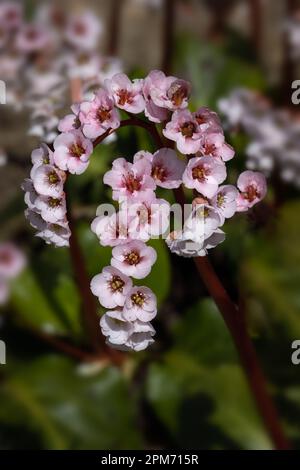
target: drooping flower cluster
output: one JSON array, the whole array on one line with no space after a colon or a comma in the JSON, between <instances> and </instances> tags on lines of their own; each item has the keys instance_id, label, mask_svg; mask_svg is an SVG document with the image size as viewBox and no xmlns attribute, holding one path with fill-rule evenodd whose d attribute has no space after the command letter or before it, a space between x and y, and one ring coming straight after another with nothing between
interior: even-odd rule
<instances>
[{"instance_id":1,"label":"drooping flower cluster","mask_svg":"<svg viewBox=\"0 0 300 470\"><path fill-rule=\"evenodd\" d=\"M55 165L55 152L52 152L46 144L41 144L41 147L33 151L31 157L33 166L31 170L30 178L24 181L22 188L25 192L25 202L27 206L25 214L30 223L37 231L37 236L45 240L47 244L52 244L58 247L69 246L70 230L68 224L66 213L66 198L64 190L64 185L66 178L66 173ZM77 156L73 158L77 161Z\"/></svg>"},{"instance_id":2,"label":"drooping flower cluster","mask_svg":"<svg viewBox=\"0 0 300 470\"><path fill-rule=\"evenodd\" d=\"M228 97L224 98L219 101L219 109L225 117L227 124L229 130L234 131L240 130L246 134L249 140L246 150L247 159L246 165L249 170L257 170L263 172L266 176L270 176L275 168L282 180L297 187L300 187L300 162L299 158L300 146L300 122L288 111L274 108L266 98L248 89L235 89Z\"/></svg>"},{"instance_id":3,"label":"drooping flower cluster","mask_svg":"<svg viewBox=\"0 0 300 470\"><path fill-rule=\"evenodd\" d=\"M18 277L24 268L26 263L26 259L24 253L12 243L8 242L0 243L0 306L5 304L9 298L10 292L10 284L12 280Z\"/></svg>"},{"instance_id":4,"label":"drooping flower cluster","mask_svg":"<svg viewBox=\"0 0 300 470\"><path fill-rule=\"evenodd\" d=\"M152 237L164 236L171 251L182 256L205 256L209 250L225 240L225 235L221 228L226 220L238 212L246 211L262 200L266 193L265 177L259 173L248 171L241 174L235 186L224 184L227 175L226 162L234 158L234 149L226 143L220 120L216 113L206 108L201 108L196 112L188 111L191 88L188 82L155 70L145 78L132 81L124 74L118 74L106 80L103 87L96 91L93 97L72 107L72 113L59 122L60 135L54 141L53 152L47 149L48 160L32 172L32 182L35 192L26 192L26 200L35 207L34 217L41 217L48 223L57 215L65 215L64 205L54 209L48 207L44 197L58 200L61 196L66 172L80 174L87 168L93 147L118 129L121 124L119 109L127 112L130 116L144 113L147 122L135 116L134 123L151 130L160 146L154 154L142 150L134 155L131 162L122 157L116 158L102 181L112 189L112 199L119 204L118 212L108 213L100 207L100 212L92 224L92 230L97 236L101 245L112 247L112 256L110 264L90 282L92 291L104 308L109 310L101 317L101 328L109 344L121 349L142 350L152 343L155 332L151 323L157 313L156 295L146 286L141 285L141 280L148 276L157 257L155 250L146 244ZM170 233L170 204L165 200L157 197L156 190L160 188L178 190L182 186L193 190L194 200L180 230ZM41 198L41 190L47 193L37 205L36 201ZM159 122L162 128L162 135L156 126ZM181 156L173 149L174 143Z\"/></svg>"},{"instance_id":5,"label":"drooping flower cluster","mask_svg":"<svg viewBox=\"0 0 300 470\"><path fill-rule=\"evenodd\" d=\"M37 7L31 22L26 21L21 2L5 1L0 3L0 78L6 82L7 94L7 104L12 106L17 110L25 109L29 111L30 121L29 134L37 137L48 143L52 143L57 135L58 115L59 111L65 107L68 102L68 80L79 77L83 86L83 95L90 96L91 90L102 85L105 79L112 76L122 68L118 59L99 57L99 41L103 27L99 19L91 10L75 11L70 14L52 2L44 3Z\"/></svg>"}]
</instances>

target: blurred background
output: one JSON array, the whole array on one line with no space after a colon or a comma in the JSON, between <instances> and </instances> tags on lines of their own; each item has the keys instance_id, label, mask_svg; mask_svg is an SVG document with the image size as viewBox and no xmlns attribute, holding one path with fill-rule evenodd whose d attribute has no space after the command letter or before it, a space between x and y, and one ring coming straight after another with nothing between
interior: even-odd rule
<instances>
[{"instance_id":1,"label":"blurred background","mask_svg":"<svg viewBox=\"0 0 300 470\"><path fill-rule=\"evenodd\" d=\"M18 3L24 9L20 20L17 2L0 2L0 79L6 83L6 104L0 104L0 265L5 264L7 243L17 266L11 275L0 274L0 339L6 342L6 365L0 365L0 449L269 449L273 447L258 414L227 328L197 275L192 261L170 255L162 240L154 240L158 261L145 283L158 295L159 313L155 322L156 342L146 353L124 354L121 357L92 350L82 320L82 305L68 248L55 249L38 239L24 218L24 198L20 183L30 174L30 153L41 141L53 142L58 120L71 106L70 80L80 77L89 95L105 78L121 70L133 77L144 77L152 69L162 69L193 84L192 107L207 106L220 113L228 141L236 148L236 158L229 163L231 182L245 167L265 172L270 186L266 200L250 213L234 217L225 225L226 241L211 254L212 262L233 299L243 305L249 329L284 427L295 448L300 448L300 367L291 363L291 342L300 338L300 106L292 103L292 81L300 79L300 1L277 0L110 0L60 2L24 1ZM141 129L122 129L118 137L97 149L89 167L81 177L70 178L70 188L77 233L89 278L110 262L110 249L101 248L89 228L99 204L110 201L110 190L102 184L102 177L117 155L132 156L138 149L152 150L152 143ZM86 18L94 42L87 53L75 34L74 18ZM54 40L48 48L47 33Z\"/></svg>"}]
</instances>

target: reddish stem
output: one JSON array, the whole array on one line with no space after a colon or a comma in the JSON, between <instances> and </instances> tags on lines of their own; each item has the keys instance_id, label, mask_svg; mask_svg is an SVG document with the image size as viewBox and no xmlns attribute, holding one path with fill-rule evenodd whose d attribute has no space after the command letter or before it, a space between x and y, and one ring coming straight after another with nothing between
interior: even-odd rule
<instances>
[{"instance_id":1,"label":"reddish stem","mask_svg":"<svg viewBox=\"0 0 300 470\"><path fill-rule=\"evenodd\" d=\"M259 57L261 49L262 43L262 4L261 0L249 0L250 15L251 23L251 29L252 41L254 45L257 57Z\"/></svg>"},{"instance_id":2,"label":"reddish stem","mask_svg":"<svg viewBox=\"0 0 300 470\"><path fill-rule=\"evenodd\" d=\"M108 49L108 54L111 56L116 56L117 54L119 42L120 34L120 23L123 3L123 0L111 0L110 13L110 19L108 35L109 36Z\"/></svg>"},{"instance_id":3,"label":"reddish stem","mask_svg":"<svg viewBox=\"0 0 300 470\"><path fill-rule=\"evenodd\" d=\"M176 0L164 0L163 9L163 32L162 30L163 38L163 42L162 61L161 70L163 70L166 75L169 75L172 67L173 52L174 36L175 24L175 20Z\"/></svg>"},{"instance_id":4,"label":"reddish stem","mask_svg":"<svg viewBox=\"0 0 300 470\"><path fill-rule=\"evenodd\" d=\"M283 49L283 56L282 71L281 88L282 98L283 104L287 106L292 108L293 106L291 99L291 89L292 83L295 78L296 73L295 68L295 64L291 57L291 53L290 46L288 40L287 34L285 31L282 33ZM286 0L287 16L291 17L297 8L298 2L294 0Z\"/></svg>"}]
</instances>

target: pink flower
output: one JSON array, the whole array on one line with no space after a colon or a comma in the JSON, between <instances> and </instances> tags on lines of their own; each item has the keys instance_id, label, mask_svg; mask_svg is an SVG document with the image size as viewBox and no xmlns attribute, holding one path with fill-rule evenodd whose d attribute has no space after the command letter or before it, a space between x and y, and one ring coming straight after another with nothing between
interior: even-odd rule
<instances>
[{"instance_id":1,"label":"pink flower","mask_svg":"<svg viewBox=\"0 0 300 470\"><path fill-rule=\"evenodd\" d=\"M115 310L107 312L101 317L100 324L103 335L108 338L108 344L115 345L125 345L129 339L134 330L134 327L132 323L127 321L123 318L121 310Z\"/></svg>"},{"instance_id":2,"label":"pink flower","mask_svg":"<svg viewBox=\"0 0 300 470\"><path fill-rule=\"evenodd\" d=\"M152 171L151 176L155 181L157 185L164 188L171 189L178 188L182 183L182 176L186 166L185 162L177 157L177 153L172 150L167 148L162 148L155 153L152 160Z\"/></svg>"},{"instance_id":3,"label":"pink flower","mask_svg":"<svg viewBox=\"0 0 300 470\"><path fill-rule=\"evenodd\" d=\"M166 240L166 242L171 252L179 256L188 258L201 256L202 257L207 255L208 250L214 248L225 240L225 234L221 229L217 229L212 235L205 240L201 242L195 242L195 240L188 237L187 233L181 231L173 232L170 234Z\"/></svg>"},{"instance_id":4,"label":"pink flower","mask_svg":"<svg viewBox=\"0 0 300 470\"><path fill-rule=\"evenodd\" d=\"M56 223L61 220L65 218L66 214L66 203L65 199L64 194L60 197L56 198L49 196L45 196L39 195L35 202L36 207L40 213L44 221L51 223Z\"/></svg>"},{"instance_id":5,"label":"pink flower","mask_svg":"<svg viewBox=\"0 0 300 470\"><path fill-rule=\"evenodd\" d=\"M128 198L135 199L147 198L152 196L156 185L151 175L151 163L145 159L141 159L133 163L128 162L123 158L118 158L113 163L112 169L105 174L103 180L104 184L111 186L113 190L113 200L120 200Z\"/></svg>"},{"instance_id":6,"label":"pink flower","mask_svg":"<svg viewBox=\"0 0 300 470\"><path fill-rule=\"evenodd\" d=\"M157 312L157 302L156 297L152 291L148 287L140 286L136 286L131 289L126 298L123 310L123 318L127 321L134 321L139 320L142 322L146 323L152 320L156 316Z\"/></svg>"},{"instance_id":7,"label":"pink flower","mask_svg":"<svg viewBox=\"0 0 300 470\"><path fill-rule=\"evenodd\" d=\"M97 45L99 38L100 34L102 31L102 26L99 20L96 15L89 11L87 11L83 14L72 15L67 26L65 35L68 42L77 49L88 50L94 49Z\"/></svg>"},{"instance_id":8,"label":"pink flower","mask_svg":"<svg viewBox=\"0 0 300 470\"><path fill-rule=\"evenodd\" d=\"M146 159L147 160L152 164L153 154L147 151L141 150L136 153L133 158L133 163L135 163L140 160L142 159Z\"/></svg>"},{"instance_id":9,"label":"pink flower","mask_svg":"<svg viewBox=\"0 0 300 470\"><path fill-rule=\"evenodd\" d=\"M148 119L153 122L158 123L162 122L168 119L169 111L166 109L156 105L153 100L152 97L153 90L158 86L161 80L161 72L157 71L151 71L148 76L144 79L143 93L145 100L146 105L145 108L145 114Z\"/></svg>"},{"instance_id":10,"label":"pink flower","mask_svg":"<svg viewBox=\"0 0 300 470\"><path fill-rule=\"evenodd\" d=\"M61 133L65 133L80 129L81 125L81 123L79 119L79 112L80 108L78 104L75 104L70 107L73 113L73 114L66 115L63 119L61 119L58 125L58 129Z\"/></svg>"},{"instance_id":11,"label":"pink flower","mask_svg":"<svg viewBox=\"0 0 300 470\"><path fill-rule=\"evenodd\" d=\"M93 146L90 140L86 139L81 132L78 130L59 135L54 142L54 163L62 170L66 170L73 174L82 174L87 168L89 164L89 158L93 151Z\"/></svg>"},{"instance_id":12,"label":"pink flower","mask_svg":"<svg viewBox=\"0 0 300 470\"><path fill-rule=\"evenodd\" d=\"M111 247L126 243L130 240L128 232L130 222L128 218L128 213L121 211L119 213L108 216L100 216L95 218L91 225L91 230L98 236L101 246L111 246Z\"/></svg>"},{"instance_id":13,"label":"pink flower","mask_svg":"<svg viewBox=\"0 0 300 470\"><path fill-rule=\"evenodd\" d=\"M218 114L206 107L200 107L193 115L196 120L198 125L202 132L220 133L224 133L223 132L220 119L218 115Z\"/></svg>"},{"instance_id":14,"label":"pink flower","mask_svg":"<svg viewBox=\"0 0 300 470\"><path fill-rule=\"evenodd\" d=\"M180 110L174 112L172 116L172 120L168 123L163 131L164 136L171 140L176 142L177 147L180 152L184 154L194 154L198 152L200 148L201 142L202 132L195 118L191 112L187 110Z\"/></svg>"},{"instance_id":15,"label":"pink flower","mask_svg":"<svg viewBox=\"0 0 300 470\"><path fill-rule=\"evenodd\" d=\"M91 282L91 290L94 295L98 297L100 303L103 307L108 308L122 307L125 303L125 299L132 287L132 283L131 279L124 274L119 270L114 267L109 266L104 268L101 274L96 275Z\"/></svg>"},{"instance_id":16,"label":"pink flower","mask_svg":"<svg viewBox=\"0 0 300 470\"><path fill-rule=\"evenodd\" d=\"M237 211L240 212L246 211L262 200L265 196L267 192L267 185L265 176L262 173L250 171L245 171L239 176L237 184L238 188L240 192L237 199Z\"/></svg>"},{"instance_id":17,"label":"pink flower","mask_svg":"<svg viewBox=\"0 0 300 470\"><path fill-rule=\"evenodd\" d=\"M40 51L47 48L51 43L51 36L48 31L47 31L42 27L36 24L31 24L23 26L23 27L18 34L16 38L16 46L19 51L25 53L32 53Z\"/></svg>"},{"instance_id":18,"label":"pink flower","mask_svg":"<svg viewBox=\"0 0 300 470\"><path fill-rule=\"evenodd\" d=\"M34 173L33 184L35 189L37 193L41 195L54 197L59 197L63 194L64 184L66 177L65 173L59 170L55 167L51 165L41 165Z\"/></svg>"},{"instance_id":19,"label":"pink flower","mask_svg":"<svg viewBox=\"0 0 300 470\"><path fill-rule=\"evenodd\" d=\"M122 204L122 210L127 210L130 223L128 229L129 234L131 239L134 239L146 241L153 237L157 237L165 233L169 226L170 210L170 206L168 202L162 199L157 199L154 197L134 203L130 202L126 208L125 204Z\"/></svg>"},{"instance_id":20,"label":"pink flower","mask_svg":"<svg viewBox=\"0 0 300 470\"><path fill-rule=\"evenodd\" d=\"M185 239L192 240L197 243L201 243L203 244L205 240L209 238L221 224L221 220L220 216L216 210L212 207L207 204L201 204L195 206L190 216L186 221L184 225L183 231Z\"/></svg>"},{"instance_id":21,"label":"pink flower","mask_svg":"<svg viewBox=\"0 0 300 470\"><path fill-rule=\"evenodd\" d=\"M117 111L114 106L114 101L105 90L101 89L95 94L94 100L81 103L80 107L79 118L82 124L83 132L85 136L91 139L95 139L103 134L110 129L117 129L120 124L119 116Z\"/></svg>"},{"instance_id":22,"label":"pink flower","mask_svg":"<svg viewBox=\"0 0 300 470\"><path fill-rule=\"evenodd\" d=\"M53 165L54 163L53 153L49 148L47 145L42 143L39 148L33 150L31 154L31 160L34 167L34 168L38 168L40 166L44 164L48 164Z\"/></svg>"},{"instance_id":23,"label":"pink flower","mask_svg":"<svg viewBox=\"0 0 300 470\"><path fill-rule=\"evenodd\" d=\"M229 161L234 157L235 153L234 149L230 145L225 142L224 134L219 132L220 133L209 133L204 135L200 148L199 153L203 156L211 156L222 159L224 161Z\"/></svg>"},{"instance_id":24,"label":"pink flower","mask_svg":"<svg viewBox=\"0 0 300 470\"><path fill-rule=\"evenodd\" d=\"M216 194L218 187L226 178L226 167L224 162L207 157L197 157L189 160L187 167L183 175L183 182L186 187L192 189L196 189L201 194L206 197L211 198Z\"/></svg>"},{"instance_id":25,"label":"pink flower","mask_svg":"<svg viewBox=\"0 0 300 470\"><path fill-rule=\"evenodd\" d=\"M212 206L213 206L221 217L222 225L225 221L225 219L233 217L237 209L237 203L238 191L234 186L230 185L225 185L220 187L217 193L211 201Z\"/></svg>"},{"instance_id":26,"label":"pink flower","mask_svg":"<svg viewBox=\"0 0 300 470\"><path fill-rule=\"evenodd\" d=\"M71 233L68 224L67 220L62 220L55 223L49 223L38 232L35 236L42 238L47 244L51 244L57 247L69 247L69 240Z\"/></svg>"},{"instance_id":27,"label":"pink flower","mask_svg":"<svg viewBox=\"0 0 300 470\"><path fill-rule=\"evenodd\" d=\"M12 279L17 277L21 272L24 268L26 263L26 259L22 251L13 244L8 242L0 244L0 278L5 279Z\"/></svg>"},{"instance_id":28,"label":"pink flower","mask_svg":"<svg viewBox=\"0 0 300 470\"><path fill-rule=\"evenodd\" d=\"M164 73L157 70L151 71L146 80L146 90L153 103L160 108L165 108L171 111L174 111L178 109L183 109L187 107L191 89L190 83L172 76L166 77Z\"/></svg>"},{"instance_id":29,"label":"pink flower","mask_svg":"<svg viewBox=\"0 0 300 470\"><path fill-rule=\"evenodd\" d=\"M19 3L11 1L5 1L0 4L0 21L3 26L9 31L17 29L22 23L23 19L23 8Z\"/></svg>"},{"instance_id":30,"label":"pink flower","mask_svg":"<svg viewBox=\"0 0 300 470\"><path fill-rule=\"evenodd\" d=\"M155 330L149 321L147 323L136 320L136 321L132 323L133 327L133 331L126 342L125 345L126 348L133 350L137 352L144 350L151 344L154 342L153 337L155 333Z\"/></svg>"},{"instance_id":31,"label":"pink flower","mask_svg":"<svg viewBox=\"0 0 300 470\"><path fill-rule=\"evenodd\" d=\"M121 73L115 75L110 79L105 80L105 84L107 88L109 93L114 99L115 103L117 107L131 113L136 114L140 113L144 111L145 105L145 101L143 97L142 92L143 80L134 80L132 83L130 80L125 74Z\"/></svg>"},{"instance_id":32,"label":"pink flower","mask_svg":"<svg viewBox=\"0 0 300 470\"><path fill-rule=\"evenodd\" d=\"M46 229L48 224L42 218L39 212L35 209L26 209L25 212L25 217L29 222L31 226L37 230L42 232Z\"/></svg>"},{"instance_id":33,"label":"pink flower","mask_svg":"<svg viewBox=\"0 0 300 470\"><path fill-rule=\"evenodd\" d=\"M111 265L127 275L138 279L142 279L148 276L154 263L156 262L157 256L156 251L151 247L149 247L141 241L130 241L129 243L113 248L112 255Z\"/></svg>"},{"instance_id":34,"label":"pink flower","mask_svg":"<svg viewBox=\"0 0 300 470\"><path fill-rule=\"evenodd\" d=\"M25 179L21 186L21 189L25 192L24 199L25 202L29 209L35 210L36 208L35 203L38 196L37 192L34 188L33 182L32 180L27 178L28 179Z\"/></svg>"}]
</instances>

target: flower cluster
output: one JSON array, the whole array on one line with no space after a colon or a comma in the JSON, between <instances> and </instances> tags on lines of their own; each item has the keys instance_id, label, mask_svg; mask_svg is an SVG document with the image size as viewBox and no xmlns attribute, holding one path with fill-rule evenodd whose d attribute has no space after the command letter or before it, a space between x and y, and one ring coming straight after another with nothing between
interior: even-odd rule
<instances>
[{"instance_id":1,"label":"flower cluster","mask_svg":"<svg viewBox=\"0 0 300 470\"><path fill-rule=\"evenodd\" d=\"M60 135L54 140L53 151L42 146L42 164L35 165L30 180L25 184L34 188L25 192L31 219L41 218L48 224L58 223L65 214L63 187L66 173L80 174L86 170L93 147L121 126L120 110L129 114L131 121L152 131L160 145L157 151L153 153L141 150L130 161L122 157L116 158L102 181L112 189L112 199L118 203L118 212L98 214L91 227L101 245L113 247L110 265L92 279L91 289L103 307L109 310L101 317L101 328L109 344L121 349L143 350L153 342L154 330L151 324L157 313L157 303L155 295L147 286L140 285L142 279L148 276L157 257L155 250L146 243L153 237L164 236L171 251L182 256L205 256L208 250L224 241L225 235L221 229L226 219L230 218L237 212L244 212L263 199L266 193L265 177L259 173L247 171L238 176L237 187L224 184L227 175L226 162L234 158L234 150L226 142L218 115L207 108L201 108L196 112L189 111L188 107L191 88L188 82L154 70L144 79L130 80L125 74L119 73L104 81L104 86L97 90L91 98L72 106L72 112L59 122ZM159 188L179 190L181 186L193 190L194 198L189 215L185 219L182 229L169 233L170 204L165 200L158 197L155 191ZM147 122L135 116L142 113L147 118ZM160 124L162 129L161 135L156 124ZM53 207L52 201L57 201L57 206ZM174 150L174 144L180 155Z\"/></svg>"},{"instance_id":2,"label":"flower cluster","mask_svg":"<svg viewBox=\"0 0 300 470\"><path fill-rule=\"evenodd\" d=\"M9 297L10 289L10 282L14 279L18 277L24 268L26 263L26 259L22 251L12 243L6 242L0 244L0 305L4 305L7 301Z\"/></svg>"},{"instance_id":3,"label":"flower cluster","mask_svg":"<svg viewBox=\"0 0 300 470\"><path fill-rule=\"evenodd\" d=\"M58 247L69 246L70 231L66 215L66 199L64 189L64 185L66 178L66 173L55 165L55 152L52 152L46 144L42 144L41 147L33 151L31 157L33 166L32 167L30 177L24 181L22 188L25 192L25 202L27 206L25 214L30 223L37 231L37 236L45 240L47 244L52 244Z\"/></svg>"},{"instance_id":4,"label":"flower cluster","mask_svg":"<svg viewBox=\"0 0 300 470\"><path fill-rule=\"evenodd\" d=\"M12 106L17 110L25 109L29 112L30 120L29 135L37 137L51 144L57 135L58 112L66 106L68 97L67 88L69 79L78 78L83 82L83 95L90 96L90 90L103 84L104 80L114 74L121 69L119 61L113 58L99 57L99 41L102 30L102 23L91 10L75 11L70 14L52 2L42 3L36 9L31 22L26 21L21 2L5 1L0 3L0 78L6 82L7 88L7 104Z\"/></svg>"},{"instance_id":5,"label":"flower cluster","mask_svg":"<svg viewBox=\"0 0 300 470\"><path fill-rule=\"evenodd\" d=\"M246 149L247 160L246 165L249 170L257 170L263 172L266 176L270 176L275 168L278 172L282 180L297 187L300 187L300 162L299 158L300 144L300 124L298 119L293 116L290 112L272 107L271 103L264 97L248 89L234 89L228 97L224 98L219 101L219 108L226 119L228 128L232 131L241 130L246 134L249 139Z\"/></svg>"}]
</instances>

